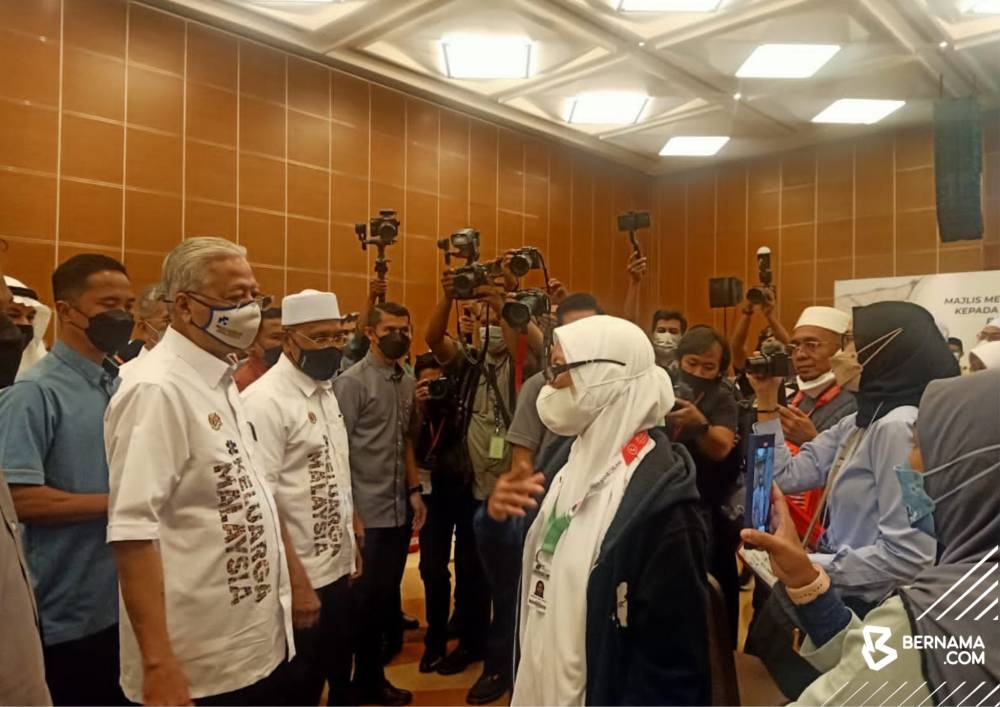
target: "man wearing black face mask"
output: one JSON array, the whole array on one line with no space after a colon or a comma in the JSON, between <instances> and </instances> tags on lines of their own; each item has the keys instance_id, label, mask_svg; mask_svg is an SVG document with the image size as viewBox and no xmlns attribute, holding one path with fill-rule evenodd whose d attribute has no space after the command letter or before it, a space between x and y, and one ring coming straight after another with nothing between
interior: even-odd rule
<instances>
[{"instance_id":1,"label":"man wearing black face mask","mask_svg":"<svg viewBox=\"0 0 1000 707\"><path fill-rule=\"evenodd\" d=\"M134 298L124 266L104 255L86 254L73 257L59 266L51 279L60 323L58 339L51 352L0 397L0 460L20 521L25 524L27 560L34 578L43 634L46 674L55 704L121 704L124 699L118 686L118 579L111 551L106 542L109 481L103 438L105 410L118 385L117 368L107 358L127 343L133 324L130 312Z\"/></svg>"},{"instance_id":2,"label":"man wearing black face mask","mask_svg":"<svg viewBox=\"0 0 1000 707\"><path fill-rule=\"evenodd\" d=\"M277 506L286 534L286 552L289 562L296 655L289 672L290 704L318 704L325 680L330 684L329 704L350 704L346 694L351 672L351 642L353 624L349 580L361 568L355 537L363 537L363 529L353 511L347 432L330 380L340 363L341 353L335 344L340 331L340 311L335 293L306 290L286 297L282 301L283 353L275 365L242 394L249 417L256 427L263 466L274 476Z\"/></svg>"},{"instance_id":3,"label":"man wearing black face mask","mask_svg":"<svg viewBox=\"0 0 1000 707\"><path fill-rule=\"evenodd\" d=\"M679 368L676 380L686 386L689 399L678 398L674 410L667 415L667 422L673 439L685 445L695 461L699 494L706 523L710 531L710 571L719 582L725 594L731 633L735 637L739 608L739 585L734 555L738 541L738 528L721 510L738 476L739 466L733 452L738 421L738 409L734 391L723 376L730 363L730 350L726 339L711 327L700 325L691 328L679 341L676 351Z\"/></svg>"},{"instance_id":4,"label":"man wearing black face mask","mask_svg":"<svg viewBox=\"0 0 1000 707\"><path fill-rule=\"evenodd\" d=\"M413 449L417 420L413 407L415 382L400 366L409 350L411 325L409 311L398 303L377 304L370 310L365 331L371 346L364 359L334 379L333 387L343 415L349 441L352 488L357 512L366 527L363 554L364 573L355 585L360 623L356 651L355 685L361 690L360 703L403 706L412 700L412 693L394 687L385 677L381 656L383 635L394 641L403 634L397 593L402 579L412 528L421 528L426 514Z\"/></svg>"}]
</instances>

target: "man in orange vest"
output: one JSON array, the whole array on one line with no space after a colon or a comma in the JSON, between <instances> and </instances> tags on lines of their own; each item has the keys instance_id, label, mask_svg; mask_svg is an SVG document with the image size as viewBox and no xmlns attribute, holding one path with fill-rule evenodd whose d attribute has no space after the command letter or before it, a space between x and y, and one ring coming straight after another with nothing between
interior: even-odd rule
<instances>
[{"instance_id":1,"label":"man in orange vest","mask_svg":"<svg viewBox=\"0 0 1000 707\"><path fill-rule=\"evenodd\" d=\"M853 394L841 388L831 369L830 358L843 347L850 328L850 315L831 307L811 306L803 311L793 331L790 343L796 374L797 391L786 406L779 409L786 442L792 454L796 454L800 446L812 440L821 432L833 426L840 420L857 409ZM798 509L792 509L800 534L805 532L819 505L822 488L791 497ZM817 538L822 529L818 525L812 534Z\"/></svg>"}]
</instances>

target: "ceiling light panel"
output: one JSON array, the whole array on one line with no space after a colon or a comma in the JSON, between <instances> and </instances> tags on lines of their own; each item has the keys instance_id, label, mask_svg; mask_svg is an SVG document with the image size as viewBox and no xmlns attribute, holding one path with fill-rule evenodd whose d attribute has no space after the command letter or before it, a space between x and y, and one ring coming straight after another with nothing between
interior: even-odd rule
<instances>
[{"instance_id":1,"label":"ceiling light panel","mask_svg":"<svg viewBox=\"0 0 1000 707\"><path fill-rule=\"evenodd\" d=\"M529 78L531 70L532 42L528 37L486 35L452 35L442 39L441 43L444 59L446 73L450 78L461 79L508 79Z\"/></svg>"},{"instance_id":2,"label":"ceiling light panel","mask_svg":"<svg viewBox=\"0 0 1000 707\"><path fill-rule=\"evenodd\" d=\"M835 55L839 52L841 47L835 44L763 44L756 48L737 71L736 76L742 78L807 78L812 76Z\"/></svg>"},{"instance_id":3,"label":"ceiling light panel","mask_svg":"<svg viewBox=\"0 0 1000 707\"><path fill-rule=\"evenodd\" d=\"M1000 14L1000 0L980 0L972 5L969 11L976 14Z\"/></svg>"},{"instance_id":4,"label":"ceiling light panel","mask_svg":"<svg viewBox=\"0 0 1000 707\"><path fill-rule=\"evenodd\" d=\"M618 10L622 12L712 12L718 9L722 0L619 0Z\"/></svg>"},{"instance_id":5,"label":"ceiling light panel","mask_svg":"<svg viewBox=\"0 0 1000 707\"><path fill-rule=\"evenodd\" d=\"M648 96L642 93L622 92L594 92L579 95L573 100L566 121L572 124L597 124L618 125L633 124L638 121L649 100Z\"/></svg>"},{"instance_id":6,"label":"ceiling light panel","mask_svg":"<svg viewBox=\"0 0 1000 707\"><path fill-rule=\"evenodd\" d=\"M330 4L341 1L339 0L251 0L254 4L265 5L311 5Z\"/></svg>"},{"instance_id":7,"label":"ceiling light panel","mask_svg":"<svg viewBox=\"0 0 1000 707\"><path fill-rule=\"evenodd\" d=\"M811 120L815 123L870 124L877 123L903 106L906 101L896 100L854 99L840 99L832 104Z\"/></svg>"},{"instance_id":8,"label":"ceiling light panel","mask_svg":"<svg viewBox=\"0 0 1000 707\"><path fill-rule=\"evenodd\" d=\"M660 156L712 156L718 153L730 139L728 136L676 136L669 139L659 152Z\"/></svg>"}]
</instances>

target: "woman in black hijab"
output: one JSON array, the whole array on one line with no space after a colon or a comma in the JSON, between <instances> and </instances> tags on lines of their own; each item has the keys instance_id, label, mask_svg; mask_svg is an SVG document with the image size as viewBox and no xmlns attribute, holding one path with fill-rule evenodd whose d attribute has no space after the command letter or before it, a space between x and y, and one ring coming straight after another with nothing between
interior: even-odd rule
<instances>
[{"instance_id":1,"label":"woman in black hijab","mask_svg":"<svg viewBox=\"0 0 1000 707\"><path fill-rule=\"evenodd\" d=\"M986 371L959 378L931 383L921 399L916 444L908 461L896 470L911 523L937 535L940 560L871 611L863 622L851 612L801 548L780 490L773 493L772 534L743 530L744 539L769 552L773 569L791 595L799 597L797 614L809 636L800 654L824 672L799 698L802 704L849 704L924 705L994 705L1000 702L1000 638L997 579L1000 548L1000 446L1000 371Z\"/></svg>"},{"instance_id":2,"label":"woman in black hijab","mask_svg":"<svg viewBox=\"0 0 1000 707\"><path fill-rule=\"evenodd\" d=\"M913 428L921 395L931 380L959 375L959 367L929 312L909 302L882 302L854 309L854 341L832 358L832 368L841 386L857 393L858 410L802 447L794 458L785 447L779 419L777 391L782 379L750 378L757 392L758 421L755 432L775 435L775 481L784 493L796 493L815 488L825 488L823 517L825 532L813 556L859 615L932 563L936 552L933 538L909 526L893 468L905 460L913 441Z\"/></svg>"}]
</instances>

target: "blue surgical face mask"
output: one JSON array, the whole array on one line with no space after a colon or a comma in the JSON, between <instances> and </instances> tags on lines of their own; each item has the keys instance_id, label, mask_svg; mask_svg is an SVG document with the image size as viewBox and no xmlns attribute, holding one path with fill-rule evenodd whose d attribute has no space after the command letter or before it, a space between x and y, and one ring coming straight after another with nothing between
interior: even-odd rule
<instances>
[{"instance_id":1,"label":"blue surgical face mask","mask_svg":"<svg viewBox=\"0 0 1000 707\"><path fill-rule=\"evenodd\" d=\"M930 477L960 462L984 453L1000 449L1000 445L992 445L971 451L951 461L929 470L922 472L912 469L908 462L894 467L900 483L903 500L911 527L917 528L932 535L934 534L933 513L941 502L956 494L970 484L1000 468L1000 463L996 463L977 473L957 486L950 489L934 500L925 489L925 480Z\"/></svg>"}]
</instances>

